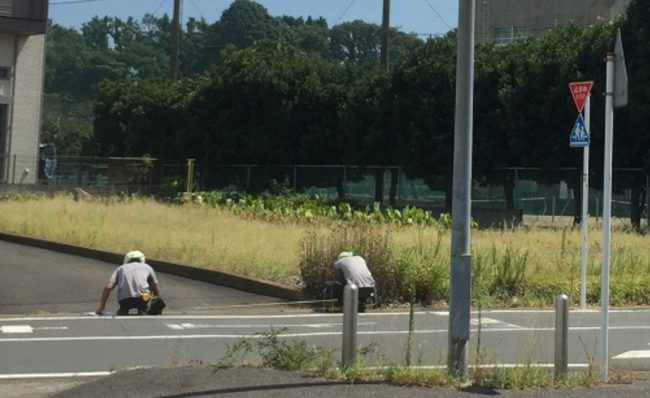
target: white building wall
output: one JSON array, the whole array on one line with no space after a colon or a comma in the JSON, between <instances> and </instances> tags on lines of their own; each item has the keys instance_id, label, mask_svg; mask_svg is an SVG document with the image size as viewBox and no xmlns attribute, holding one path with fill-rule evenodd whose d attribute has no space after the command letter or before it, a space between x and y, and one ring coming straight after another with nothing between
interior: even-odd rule
<instances>
[{"instance_id":1,"label":"white building wall","mask_svg":"<svg viewBox=\"0 0 650 398\"><path fill-rule=\"evenodd\" d=\"M15 61L13 111L9 121L9 170L10 174L7 183L31 184L36 182L38 173L39 136L40 134L41 114L44 68L45 35L32 35L30 36L17 36L15 50L16 54Z\"/></svg>"}]
</instances>

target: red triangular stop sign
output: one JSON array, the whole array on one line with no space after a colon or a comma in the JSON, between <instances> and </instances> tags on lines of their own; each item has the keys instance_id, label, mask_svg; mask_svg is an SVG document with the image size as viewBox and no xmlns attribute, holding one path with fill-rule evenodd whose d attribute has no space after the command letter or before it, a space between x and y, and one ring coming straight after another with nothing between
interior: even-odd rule
<instances>
[{"instance_id":1,"label":"red triangular stop sign","mask_svg":"<svg viewBox=\"0 0 650 398\"><path fill-rule=\"evenodd\" d=\"M591 90L593 85L593 81L588 81L584 82L575 82L569 83L569 87L574 100L576 106L579 113L583 110L586 100Z\"/></svg>"}]
</instances>

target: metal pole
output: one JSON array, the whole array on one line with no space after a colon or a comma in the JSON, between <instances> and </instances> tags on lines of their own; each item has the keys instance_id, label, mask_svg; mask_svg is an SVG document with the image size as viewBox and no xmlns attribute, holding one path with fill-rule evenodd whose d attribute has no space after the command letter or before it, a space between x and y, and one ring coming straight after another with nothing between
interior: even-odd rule
<instances>
[{"instance_id":1,"label":"metal pole","mask_svg":"<svg viewBox=\"0 0 650 398\"><path fill-rule=\"evenodd\" d=\"M556 296L555 307L556 312L555 327L555 378L563 377L567 374L568 366L568 318L569 314L568 301L568 296L564 294Z\"/></svg>"},{"instance_id":2,"label":"metal pole","mask_svg":"<svg viewBox=\"0 0 650 398\"><path fill-rule=\"evenodd\" d=\"M358 287L354 284L346 284L344 288L343 297L343 330L342 353L342 362L344 366L352 364L356 360L357 346L357 325L358 303Z\"/></svg>"},{"instance_id":3,"label":"metal pole","mask_svg":"<svg viewBox=\"0 0 650 398\"><path fill-rule=\"evenodd\" d=\"M605 119L605 148L604 163L603 206L603 226L601 284L601 339L600 362L600 373L602 381L607 381L608 375L608 343L609 333L608 329L609 321L609 263L610 259L611 215L612 173L613 141L614 117L613 103L614 89L614 71L615 53L607 53L607 64Z\"/></svg>"},{"instance_id":4,"label":"metal pole","mask_svg":"<svg viewBox=\"0 0 650 398\"><path fill-rule=\"evenodd\" d=\"M581 283L580 306L582 310L586 309L586 288L587 266L587 257L588 253L587 248L588 219L589 175L589 146L585 146L583 150L582 201L582 235L581 264ZM585 105L584 113L586 131L590 133L590 94L588 94Z\"/></svg>"},{"instance_id":5,"label":"metal pole","mask_svg":"<svg viewBox=\"0 0 650 398\"><path fill-rule=\"evenodd\" d=\"M600 199L598 198L596 198L596 215L595 213L596 218L596 222L600 221L599 220L600 212Z\"/></svg>"},{"instance_id":6,"label":"metal pole","mask_svg":"<svg viewBox=\"0 0 650 398\"><path fill-rule=\"evenodd\" d=\"M452 208L452 221L450 287L448 349L448 373L466 379L468 356L467 344L470 334L471 280L471 236L470 223L471 207L472 155L474 60L474 38L475 0L459 0L459 21L457 37L457 49L456 92L453 187Z\"/></svg>"}]
</instances>

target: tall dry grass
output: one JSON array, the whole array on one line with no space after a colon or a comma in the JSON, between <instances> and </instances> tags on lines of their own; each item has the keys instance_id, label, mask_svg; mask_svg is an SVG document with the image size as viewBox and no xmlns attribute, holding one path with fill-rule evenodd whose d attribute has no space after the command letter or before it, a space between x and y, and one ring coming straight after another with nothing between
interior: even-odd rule
<instances>
[{"instance_id":1,"label":"tall dry grass","mask_svg":"<svg viewBox=\"0 0 650 398\"><path fill-rule=\"evenodd\" d=\"M2 231L113 251L120 253L137 248L151 258L192 264L210 269L216 269L235 272L259 278L293 284L298 284L298 242L311 230L310 226L275 224L252 220L245 220L228 212L206 207L169 205L143 198L133 198L125 200L74 201L70 196L45 197L23 200L0 201L0 230Z\"/></svg>"},{"instance_id":2,"label":"tall dry grass","mask_svg":"<svg viewBox=\"0 0 650 398\"><path fill-rule=\"evenodd\" d=\"M306 237L315 233L325 236L330 233L335 223L324 221L320 223L268 222L244 219L229 212L204 206L162 204L151 199L135 198L76 201L66 195L0 200L0 231L8 232L123 253L136 247L152 258L193 264L201 267L235 272L258 278L294 285L300 285L301 245ZM580 230L571 228L553 229L533 227L501 230L480 230L472 232L472 247L475 258L490 266L486 272L496 272L514 261L525 261L523 286L529 291L536 291L534 296L544 301L561 289L575 299L580 287ZM648 237L627 232L623 229L614 229L612 237L612 304L647 303L650 299L646 286L650 286L650 241ZM449 257L450 232L432 227L384 227L389 229L391 247L398 256L405 252L411 256L436 251L441 268ZM599 296L601 237L599 227L592 227L589 232L588 291L590 302L596 302ZM517 304L518 295L514 294L512 304ZM504 279L512 277L502 270ZM529 299L521 304L531 304Z\"/></svg>"}]
</instances>

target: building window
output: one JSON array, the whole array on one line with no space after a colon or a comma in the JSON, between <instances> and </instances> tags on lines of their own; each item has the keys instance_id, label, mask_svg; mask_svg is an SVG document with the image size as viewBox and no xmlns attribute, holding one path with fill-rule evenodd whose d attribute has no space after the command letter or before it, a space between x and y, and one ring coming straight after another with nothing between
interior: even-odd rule
<instances>
[{"instance_id":1,"label":"building window","mask_svg":"<svg viewBox=\"0 0 650 398\"><path fill-rule=\"evenodd\" d=\"M493 29L493 33L494 43L497 45L504 45L509 44L517 40L529 37L531 36L531 32L525 27L521 26L511 26L507 27L497 27Z\"/></svg>"},{"instance_id":2,"label":"building window","mask_svg":"<svg viewBox=\"0 0 650 398\"><path fill-rule=\"evenodd\" d=\"M10 77L10 68L8 67L0 67L0 80L8 80Z\"/></svg>"}]
</instances>

